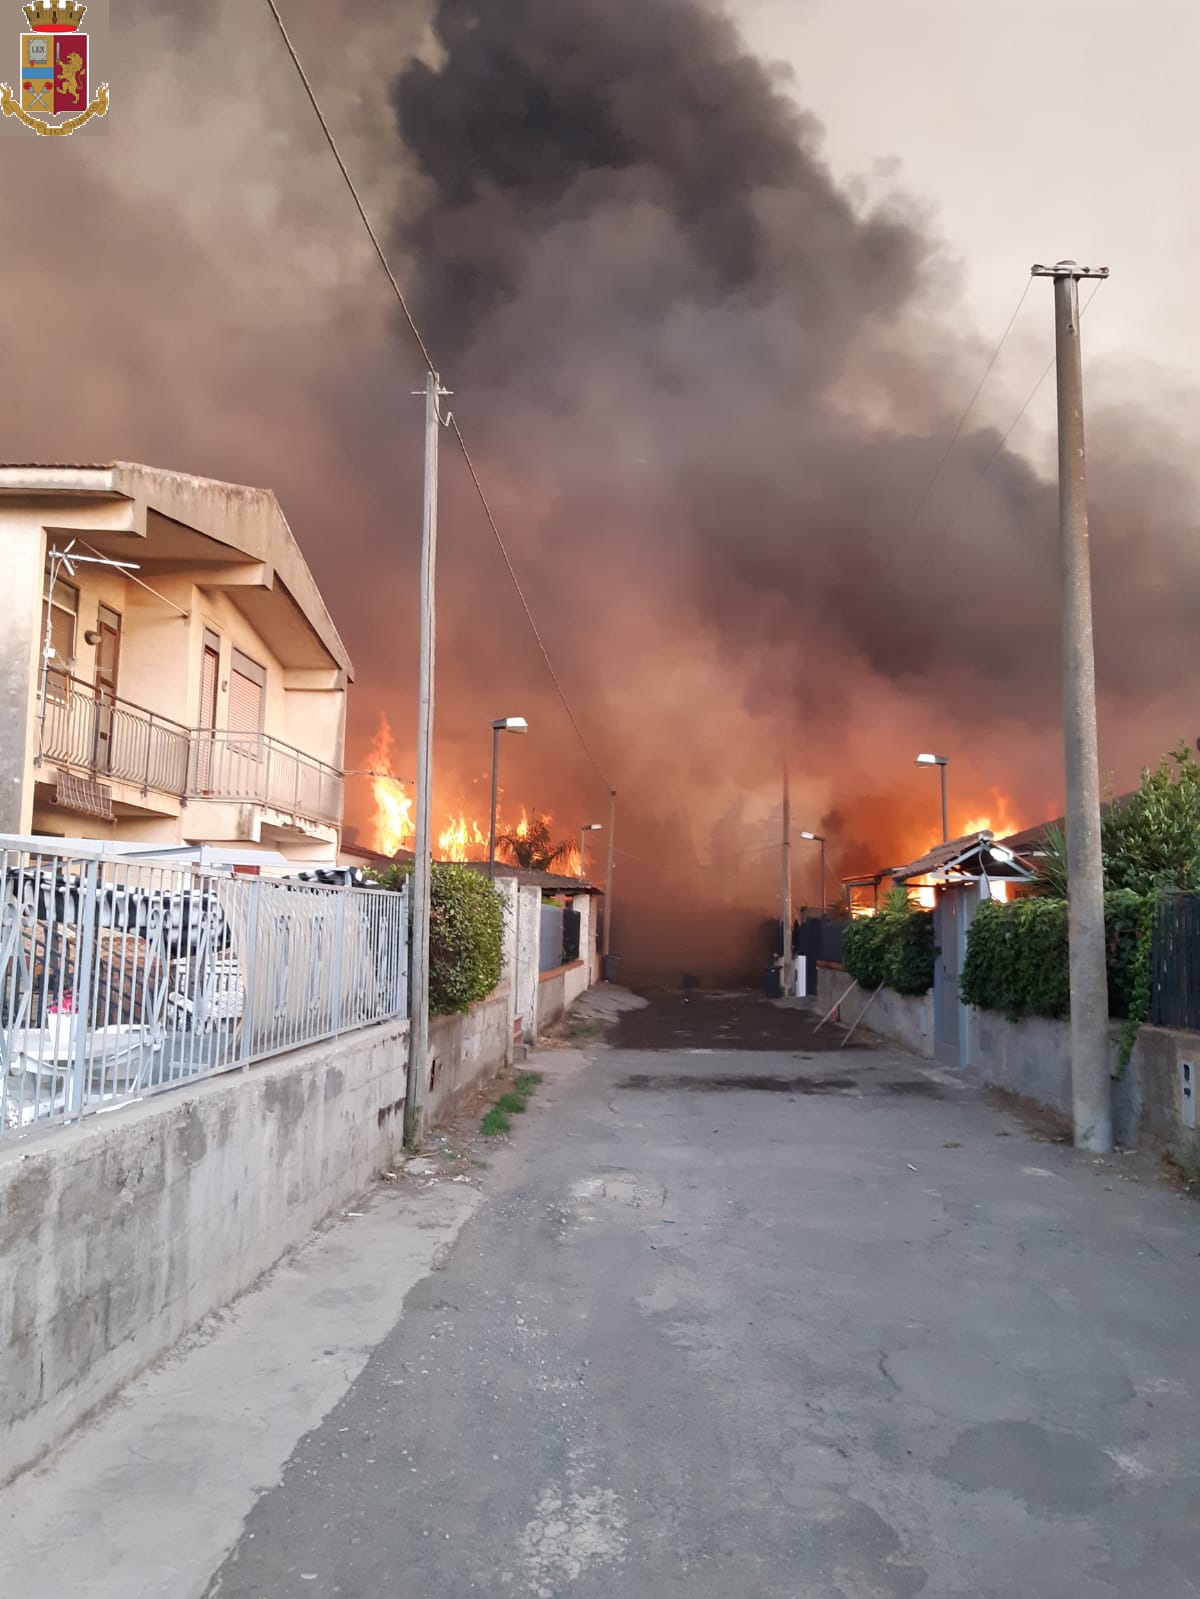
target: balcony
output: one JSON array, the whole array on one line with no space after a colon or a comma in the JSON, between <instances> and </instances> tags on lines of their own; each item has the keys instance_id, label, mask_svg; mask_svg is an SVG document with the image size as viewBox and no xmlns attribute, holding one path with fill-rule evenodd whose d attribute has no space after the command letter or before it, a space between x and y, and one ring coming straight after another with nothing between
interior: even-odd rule
<instances>
[{"instance_id":1,"label":"balcony","mask_svg":"<svg viewBox=\"0 0 1200 1599\"><path fill-rule=\"evenodd\" d=\"M288 745L262 734L200 730L192 732L188 792L191 797L256 803L316 823L338 825L341 821L343 773Z\"/></svg>"},{"instance_id":2,"label":"balcony","mask_svg":"<svg viewBox=\"0 0 1200 1599\"><path fill-rule=\"evenodd\" d=\"M312 823L337 826L341 820L343 779L340 771L266 734L189 728L107 693L98 693L93 684L53 671L48 678L42 739L43 763L85 772L96 782L129 784L146 795L152 791L177 797L259 804Z\"/></svg>"},{"instance_id":3,"label":"balcony","mask_svg":"<svg viewBox=\"0 0 1200 1599\"><path fill-rule=\"evenodd\" d=\"M190 736L188 728L106 693L98 693L92 684L52 670L48 675L42 742L44 762L87 772L98 781L130 784L141 789L183 797L187 790Z\"/></svg>"}]
</instances>

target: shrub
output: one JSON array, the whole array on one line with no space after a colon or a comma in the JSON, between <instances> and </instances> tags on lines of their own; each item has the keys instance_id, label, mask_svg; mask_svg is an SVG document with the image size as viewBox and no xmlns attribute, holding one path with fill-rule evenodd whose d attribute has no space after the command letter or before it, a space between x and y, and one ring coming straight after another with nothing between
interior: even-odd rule
<instances>
[{"instance_id":1,"label":"shrub","mask_svg":"<svg viewBox=\"0 0 1200 1599\"><path fill-rule=\"evenodd\" d=\"M898 909L888 906L874 916L856 919L844 930L843 963L847 971L865 988L891 987L901 994L923 995L933 984L935 953L932 912L910 908Z\"/></svg>"},{"instance_id":2,"label":"shrub","mask_svg":"<svg viewBox=\"0 0 1200 1599\"><path fill-rule=\"evenodd\" d=\"M971 925L960 989L963 1000L979 1008L1000 1011L1013 1021L1030 1016L1065 1018L1070 1010L1068 914L1066 900L1030 897L1008 903L984 902ZM1144 1019L1148 989L1149 901L1127 890L1105 895L1109 1011L1114 1017Z\"/></svg>"},{"instance_id":3,"label":"shrub","mask_svg":"<svg viewBox=\"0 0 1200 1599\"><path fill-rule=\"evenodd\" d=\"M882 915L854 918L844 931L842 961L847 972L865 989L875 990L886 981L883 956L884 920Z\"/></svg>"},{"instance_id":4,"label":"shrub","mask_svg":"<svg viewBox=\"0 0 1200 1599\"><path fill-rule=\"evenodd\" d=\"M933 914L928 910L914 909L903 915L885 918L884 951L884 972L887 985L903 995L922 995L932 987L934 979L935 949Z\"/></svg>"},{"instance_id":5,"label":"shrub","mask_svg":"<svg viewBox=\"0 0 1200 1599\"><path fill-rule=\"evenodd\" d=\"M503 917L500 896L484 875L460 866L435 863L432 870L430 944L430 1009L436 1015L462 1013L492 993L500 979L502 967Z\"/></svg>"},{"instance_id":6,"label":"shrub","mask_svg":"<svg viewBox=\"0 0 1200 1599\"><path fill-rule=\"evenodd\" d=\"M430 1010L433 1015L461 1014L492 993L499 982L502 968L503 922L502 901L490 882L479 873L461 866L433 863L431 883L430 960ZM411 876L411 866L393 865L373 875L383 887L400 890Z\"/></svg>"}]
</instances>

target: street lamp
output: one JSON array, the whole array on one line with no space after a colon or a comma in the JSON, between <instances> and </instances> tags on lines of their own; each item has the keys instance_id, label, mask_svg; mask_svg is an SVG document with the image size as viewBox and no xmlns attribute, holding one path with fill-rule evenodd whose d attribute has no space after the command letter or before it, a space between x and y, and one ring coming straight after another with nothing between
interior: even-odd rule
<instances>
[{"instance_id":1,"label":"street lamp","mask_svg":"<svg viewBox=\"0 0 1200 1599\"><path fill-rule=\"evenodd\" d=\"M494 880L497 818L498 786L498 754L500 733L505 732L523 734L528 731L528 723L524 717L508 717L494 720L492 724L493 734L493 747L488 870L489 880Z\"/></svg>"},{"instance_id":2,"label":"street lamp","mask_svg":"<svg viewBox=\"0 0 1200 1599\"><path fill-rule=\"evenodd\" d=\"M585 877L584 865L586 836L588 832L603 830L603 823L586 824L581 828L580 839L580 881Z\"/></svg>"},{"instance_id":3,"label":"street lamp","mask_svg":"<svg viewBox=\"0 0 1200 1599\"><path fill-rule=\"evenodd\" d=\"M801 831L799 837L804 840L818 842L820 846L820 894L821 916L823 920L826 913L826 883L825 852L826 838L822 835L818 835L810 831Z\"/></svg>"},{"instance_id":4,"label":"street lamp","mask_svg":"<svg viewBox=\"0 0 1200 1599\"><path fill-rule=\"evenodd\" d=\"M915 764L923 766L935 766L940 767L943 843L948 842L947 789L946 769L948 758L929 753L921 753L916 757Z\"/></svg>"}]
</instances>

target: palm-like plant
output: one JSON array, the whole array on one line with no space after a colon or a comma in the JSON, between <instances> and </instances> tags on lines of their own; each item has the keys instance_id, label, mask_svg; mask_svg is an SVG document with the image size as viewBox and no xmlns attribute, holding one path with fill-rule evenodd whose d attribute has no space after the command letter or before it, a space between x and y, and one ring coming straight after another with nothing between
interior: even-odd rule
<instances>
[{"instance_id":1,"label":"palm-like plant","mask_svg":"<svg viewBox=\"0 0 1200 1599\"><path fill-rule=\"evenodd\" d=\"M525 824L523 829L509 829L499 834L498 843L506 849L517 866L529 870L550 871L571 852L573 845L570 840L554 840L551 833L550 818L539 816Z\"/></svg>"}]
</instances>

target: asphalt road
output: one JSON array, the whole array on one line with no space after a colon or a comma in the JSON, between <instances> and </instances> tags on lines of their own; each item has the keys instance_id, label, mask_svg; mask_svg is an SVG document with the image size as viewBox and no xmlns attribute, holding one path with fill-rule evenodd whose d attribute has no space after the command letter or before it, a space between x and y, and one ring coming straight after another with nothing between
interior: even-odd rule
<instances>
[{"instance_id":1,"label":"asphalt road","mask_svg":"<svg viewBox=\"0 0 1200 1599\"><path fill-rule=\"evenodd\" d=\"M441 1266L409 1292L402 1315L338 1405L297 1446L277 1485L264 1492L207 1591L212 1599L460 1599L473 1594L538 1599L814 1599L1101 1599L1200 1595L1200 1211L1119 1157L1101 1166L1031 1135L957 1082L887 1050L821 1050L801 1015L747 1002L669 999L625 1022L619 1046L549 1075L538 1101L484 1176L485 1196Z\"/></svg>"}]
</instances>

